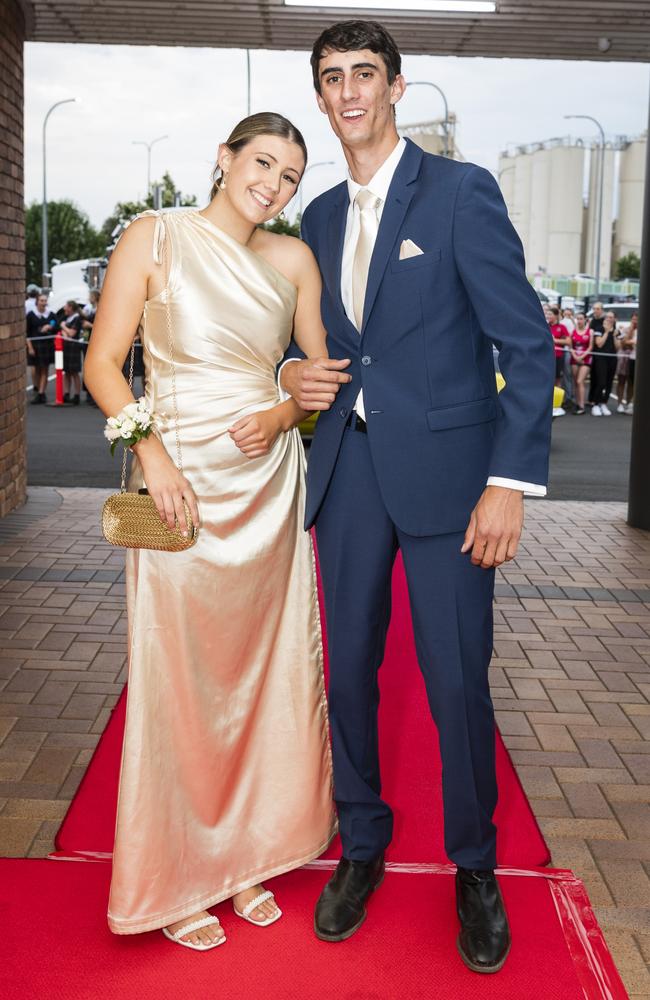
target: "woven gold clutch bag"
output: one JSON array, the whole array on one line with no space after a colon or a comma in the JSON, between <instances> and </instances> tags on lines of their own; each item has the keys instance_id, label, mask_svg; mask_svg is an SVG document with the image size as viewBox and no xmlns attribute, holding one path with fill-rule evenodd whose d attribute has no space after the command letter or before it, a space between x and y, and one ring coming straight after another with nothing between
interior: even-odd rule
<instances>
[{"instance_id":1,"label":"woven gold clutch bag","mask_svg":"<svg viewBox=\"0 0 650 1000\"><path fill-rule=\"evenodd\" d=\"M110 496L104 503L102 514L102 530L104 537L110 544L129 548L148 549L173 552L185 550L194 545L199 528L193 523L187 503L182 501L189 532L185 538L176 522L174 529L170 529L167 524L162 522L153 499L145 490L135 493L126 491L127 451L125 447L123 456L121 482L121 492ZM163 246L163 258L165 273L165 294L166 320L174 413L177 460L178 471L183 472L179 427L172 329L169 301L166 237ZM129 388L133 387L135 340L131 348L129 378ZM158 216L160 223L164 227L162 217Z\"/></svg>"},{"instance_id":2,"label":"woven gold clutch bag","mask_svg":"<svg viewBox=\"0 0 650 1000\"><path fill-rule=\"evenodd\" d=\"M184 537L177 523L175 529L170 529L167 524L162 522L151 496L138 493L124 492L111 495L104 503L102 514L102 530L104 537L110 544L130 548L140 548L174 552L184 550L192 546L196 540L197 530L192 521L187 504L183 503L189 531L188 537Z\"/></svg>"}]
</instances>

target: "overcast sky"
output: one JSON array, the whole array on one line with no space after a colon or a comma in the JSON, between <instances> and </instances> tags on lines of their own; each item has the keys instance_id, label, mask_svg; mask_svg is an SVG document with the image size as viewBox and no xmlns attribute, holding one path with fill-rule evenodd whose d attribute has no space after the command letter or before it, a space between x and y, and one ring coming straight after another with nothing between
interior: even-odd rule
<instances>
[{"instance_id":1,"label":"overcast sky","mask_svg":"<svg viewBox=\"0 0 650 1000\"><path fill-rule=\"evenodd\" d=\"M146 149L131 143L167 134L169 138L153 147L152 178L168 170L182 191L196 194L201 204L207 200L216 147L246 113L246 58L243 50L27 43L25 56L26 140L26 202L42 199L42 124L45 113L55 101L75 96L81 103L58 107L48 122L48 200L72 198L99 226L118 200L142 198L146 187ZM608 137L638 135L647 128L649 80L648 67L641 64L508 60L406 55L402 67L407 80L430 80L442 87L458 119L457 143L465 158L495 171L499 152L509 143L526 143L568 134L591 138L595 132L589 122L564 122L563 114L589 114L600 120ZM335 166L316 168L305 178L304 203L344 178L344 162L337 143L315 103L307 52L252 51L252 111L281 111L304 132L312 162L334 160ZM442 102L432 87L410 88L397 109L400 124L442 116Z\"/></svg>"}]
</instances>

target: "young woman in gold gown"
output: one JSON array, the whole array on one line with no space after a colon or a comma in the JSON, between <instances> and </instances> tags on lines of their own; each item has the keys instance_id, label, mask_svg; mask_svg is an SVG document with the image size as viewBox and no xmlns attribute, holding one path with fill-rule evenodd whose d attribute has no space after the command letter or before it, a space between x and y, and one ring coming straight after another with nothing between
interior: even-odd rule
<instances>
[{"instance_id":1,"label":"young woman in gold gown","mask_svg":"<svg viewBox=\"0 0 650 1000\"><path fill-rule=\"evenodd\" d=\"M121 371L137 327L142 331L148 408L168 416L151 437L137 443L130 490L146 485L164 521L184 523L183 498L200 526L197 543L181 553L128 550L129 686L108 921L114 933L129 934L160 928L176 942L203 950L225 942L225 932L207 908L231 898L236 914L264 927L282 914L262 881L299 866L322 853L335 833L320 626L312 542L303 529L304 455L296 423L304 416L293 400L280 403L275 370L293 336L309 357L325 357L325 335L320 316L320 275L310 250L301 241L257 228L278 214L293 196L306 166L306 150L300 133L280 115L265 114L243 120L218 152L219 181L208 206L145 214L128 228L111 257L85 368L85 383L106 415L114 415L133 399ZM169 295L183 475L176 467L172 391L165 313L165 296Z\"/></svg>"}]
</instances>

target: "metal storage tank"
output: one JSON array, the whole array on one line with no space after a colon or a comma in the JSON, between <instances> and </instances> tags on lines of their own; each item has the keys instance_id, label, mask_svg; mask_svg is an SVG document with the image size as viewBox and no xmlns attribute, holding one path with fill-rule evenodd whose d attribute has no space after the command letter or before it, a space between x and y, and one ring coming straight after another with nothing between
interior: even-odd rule
<instances>
[{"instance_id":1,"label":"metal storage tank","mask_svg":"<svg viewBox=\"0 0 650 1000\"><path fill-rule=\"evenodd\" d=\"M523 244L526 261L526 268L529 273L534 272L535 262L530 261L529 244L531 200L532 156L522 151L515 156L514 190L513 207L511 218L514 226Z\"/></svg>"},{"instance_id":2,"label":"metal storage tank","mask_svg":"<svg viewBox=\"0 0 650 1000\"><path fill-rule=\"evenodd\" d=\"M530 209L530 223L528 239L527 269L531 272L548 271L548 229L549 203L552 199L550 188L550 169L551 163L550 156L551 150L543 145L534 150L531 156Z\"/></svg>"},{"instance_id":3,"label":"metal storage tank","mask_svg":"<svg viewBox=\"0 0 650 1000\"><path fill-rule=\"evenodd\" d=\"M498 164L498 173L497 171L498 182L511 219L515 210L514 201L515 175L516 166L514 158L500 153Z\"/></svg>"},{"instance_id":4,"label":"metal storage tank","mask_svg":"<svg viewBox=\"0 0 650 1000\"><path fill-rule=\"evenodd\" d=\"M427 152L439 155L445 155L445 119L435 119L428 121L398 125L398 131L400 135L408 137L417 145ZM464 162L464 158L458 147L456 141L456 116L454 112L449 112L447 127L448 131L446 144L448 157Z\"/></svg>"},{"instance_id":5,"label":"metal storage tank","mask_svg":"<svg viewBox=\"0 0 650 1000\"><path fill-rule=\"evenodd\" d=\"M644 181L647 136L642 136L630 142L620 153L619 191L619 204L616 231L615 260L632 252L640 256Z\"/></svg>"},{"instance_id":6,"label":"metal storage tank","mask_svg":"<svg viewBox=\"0 0 650 1000\"><path fill-rule=\"evenodd\" d=\"M549 150L550 162L550 193L547 222L548 228L547 267L548 273L571 275L580 271L583 216L583 186L585 151L583 145L556 145Z\"/></svg>"},{"instance_id":7,"label":"metal storage tank","mask_svg":"<svg viewBox=\"0 0 650 1000\"><path fill-rule=\"evenodd\" d=\"M612 258L613 198L614 190L614 161L615 153L612 147L606 145L604 153L604 175L600 279L609 279L611 270ZM600 147L591 146L589 181L589 195L587 215L587 225L585 255L582 271L595 276L596 272L596 239L598 220L600 161Z\"/></svg>"}]
</instances>

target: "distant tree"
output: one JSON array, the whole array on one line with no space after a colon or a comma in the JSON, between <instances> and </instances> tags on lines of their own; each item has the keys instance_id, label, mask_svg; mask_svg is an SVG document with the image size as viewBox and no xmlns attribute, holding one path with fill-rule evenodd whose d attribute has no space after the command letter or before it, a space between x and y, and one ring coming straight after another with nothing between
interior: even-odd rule
<instances>
[{"instance_id":1,"label":"distant tree","mask_svg":"<svg viewBox=\"0 0 650 1000\"><path fill-rule=\"evenodd\" d=\"M631 252L616 261L614 270L615 280L622 280L628 278L640 278L640 258L636 253Z\"/></svg>"},{"instance_id":2,"label":"distant tree","mask_svg":"<svg viewBox=\"0 0 650 1000\"><path fill-rule=\"evenodd\" d=\"M294 222L290 224L287 219L275 219L271 222L264 225L264 228L271 232L300 237L300 227L301 217L299 213Z\"/></svg>"},{"instance_id":3,"label":"distant tree","mask_svg":"<svg viewBox=\"0 0 650 1000\"><path fill-rule=\"evenodd\" d=\"M57 259L62 261L75 260L91 257L102 256L105 250L105 240L93 227L87 215L70 200L48 202L48 250L50 261ZM42 204L35 202L25 208L26 262L26 282L40 285L42 280Z\"/></svg>"},{"instance_id":4,"label":"distant tree","mask_svg":"<svg viewBox=\"0 0 650 1000\"><path fill-rule=\"evenodd\" d=\"M105 220L100 231L107 247L113 242L112 234L116 227L124 224L138 214L154 207L153 192L143 201L126 201L117 203L112 214ZM180 197L180 204L184 206L193 206L197 204L196 195L187 195L177 191L175 184L169 173L165 172L161 181L152 183L152 191L156 184L162 185L162 207L171 207L175 204L177 193Z\"/></svg>"}]
</instances>

